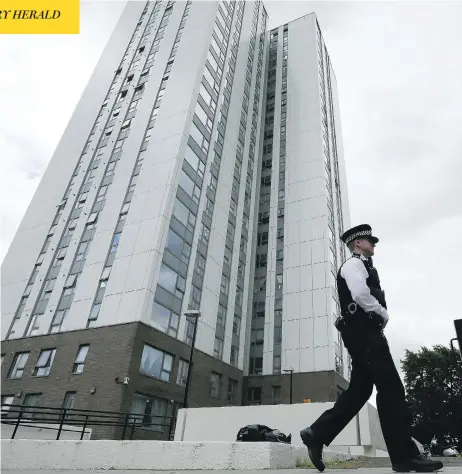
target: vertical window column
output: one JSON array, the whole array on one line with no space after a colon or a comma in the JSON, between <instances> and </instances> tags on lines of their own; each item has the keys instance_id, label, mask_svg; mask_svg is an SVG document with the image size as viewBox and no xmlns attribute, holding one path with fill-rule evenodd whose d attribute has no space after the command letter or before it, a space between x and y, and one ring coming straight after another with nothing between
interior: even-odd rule
<instances>
[{"instance_id":1,"label":"vertical window column","mask_svg":"<svg viewBox=\"0 0 462 474\"><path fill-rule=\"evenodd\" d=\"M166 66L163 79L161 83L153 109L137 159L135 162L131 177L119 215L118 223L114 231L106 261L101 275L93 304L88 318L87 327L93 327L97 325L97 321L102 302L110 276L111 270L121 238L125 222L136 187L139 175L142 169L145 155L150 139L162 98L168 79L168 73L171 69L176 54L176 50L174 46ZM139 93L135 93L133 97L124 122L125 128L121 133L118 141L125 140L129 130L131 121L135 114L136 108L144 89L144 87ZM170 16L172 12L172 8L166 7L162 20L155 36L150 55L157 49ZM176 39L175 45L179 43L189 11L191 2L189 1L186 5ZM143 85L145 81L150 69L154 63L155 53L152 57L148 56L144 71L149 71L141 74L139 84ZM157 3L148 26L153 23L161 3ZM122 141L120 147L124 146Z\"/></svg>"},{"instance_id":2,"label":"vertical window column","mask_svg":"<svg viewBox=\"0 0 462 474\"><path fill-rule=\"evenodd\" d=\"M278 29L270 31L270 42L268 54L268 62L266 104L264 136L259 204L259 215L257 231L259 236L257 240L254 282L253 309L252 313L251 330L257 334L264 329L266 301L266 285L268 250L268 240L270 208L271 184L273 153L274 124L275 97L277 61ZM249 361L249 375L258 375L262 373L264 344L250 344ZM281 305L281 318L282 322L282 303ZM276 308L279 301L276 299Z\"/></svg>"},{"instance_id":3,"label":"vertical window column","mask_svg":"<svg viewBox=\"0 0 462 474\"><path fill-rule=\"evenodd\" d=\"M335 127L333 121L333 107L330 78L329 61L320 30L317 24L317 40L320 86L321 92L322 134L326 173L326 182L328 209L329 251L330 260L332 303L332 321L335 321L340 313L336 281L338 265L337 244L339 237L343 232L343 221L339 182L338 165L336 148ZM344 375L343 345L340 333L336 332L338 341L334 341L335 369L340 375ZM340 245L340 257L343 263L345 257L345 249ZM334 172L332 174L332 163ZM337 219L334 218L337 213Z\"/></svg>"},{"instance_id":4,"label":"vertical window column","mask_svg":"<svg viewBox=\"0 0 462 474\"><path fill-rule=\"evenodd\" d=\"M243 304L245 274L248 242L249 221L255 160L256 137L256 133L258 126L258 118L261 82L261 75L263 56L264 38L265 30L260 32L258 59L255 84L253 94L252 122L247 163L246 182L244 197L242 217L242 226L240 238L240 246L234 310L233 330L231 343L230 364L236 366L238 365ZM256 2L254 6L254 12L252 22L252 30L246 74L246 90L250 90L255 52L259 11L262 10L261 6L261 2ZM245 131L249 113L247 109L248 102L244 100L241 115L240 131L244 140L245 135ZM238 190L240 186L240 176L235 178L237 182ZM264 25L264 16L261 21ZM247 95L245 98L250 99Z\"/></svg>"},{"instance_id":5,"label":"vertical window column","mask_svg":"<svg viewBox=\"0 0 462 474\"><path fill-rule=\"evenodd\" d=\"M208 250L210 232L214 210L214 204L219 176L222 152L224 141L233 80L243 12L243 2L237 3L237 17L233 35L233 42L231 46L231 53L225 75L223 72L231 31L230 27L235 9L234 1L225 9L219 7L201 87L198 104L203 108L199 110L199 116L196 108L195 118L200 120L199 126L205 127L207 131L212 132L217 109L214 98L218 98L222 81L226 80L220 105L218 123L213 135L214 141L214 159L210 166L206 198L206 205L202 215L201 229L193 274L189 305L189 309L199 309L201 301L203 280ZM223 354L224 336L224 330L226 318L226 311L223 306L217 313L217 331L214 343L214 356L221 359ZM229 272L225 271L222 275L220 295L220 300L227 305L227 301L229 290ZM193 324L188 321L186 328L186 343L191 344ZM232 242L234 235L234 231L228 227L229 238ZM230 259L233 251L228 246L226 253Z\"/></svg>"},{"instance_id":6,"label":"vertical window column","mask_svg":"<svg viewBox=\"0 0 462 474\"><path fill-rule=\"evenodd\" d=\"M287 110L287 78L288 56L288 25L286 24L283 29L282 75L281 99L280 108L281 112L280 135L279 166L278 197L277 231L276 258L275 307L274 322L273 357L273 374L281 374L282 316L283 286L284 241L285 189L286 149L286 132Z\"/></svg>"},{"instance_id":7,"label":"vertical window column","mask_svg":"<svg viewBox=\"0 0 462 474\"><path fill-rule=\"evenodd\" d=\"M256 13L258 16L258 3L255 3L251 39L249 49L246 74L246 81L242 103L241 118L235 163L233 182L233 189L230 202L227 233L225 252L222 270L220 297L220 303L225 310L223 319L217 318L214 355L222 360L226 324L229 300L229 287L234 244L234 239L241 178L244 145L245 145L246 126L248 115L248 110L252 72L253 58L255 45L256 27ZM239 312L242 302L241 293L244 291L242 287L237 286L236 291L237 305L235 304L235 311L233 323L233 328L236 332L240 327L240 321L241 313ZM246 247L247 238L241 236L241 243L240 247L245 254L247 246ZM235 333L232 337L235 343L237 338Z\"/></svg>"}]
</instances>

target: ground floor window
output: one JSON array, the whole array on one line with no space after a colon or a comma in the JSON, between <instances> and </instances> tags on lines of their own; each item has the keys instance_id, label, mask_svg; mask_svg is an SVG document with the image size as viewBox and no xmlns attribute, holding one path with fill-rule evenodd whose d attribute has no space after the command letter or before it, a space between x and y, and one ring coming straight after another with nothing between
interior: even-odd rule
<instances>
[{"instance_id":1,"label":"ground floor window","mask_svg":"<svg viewBox=\"0 0 462 474\"><path fill-rule=\"evenodd\" d=\"M171 420L167 417L168 407L168 400L146 395L135 393L131 413L130 422L134 422L139 426L153 431L162 432L169 426Z\"/></svg>"},{"instance_id":2,"label":"ground floor window","mask_svg":"<svg viewBox=\"0 0 462 474\"><path fill-rule=\"evenodd\" d=\"M10 405L12 405L14 401L14 395L2 395L1 398L1 417L6 417L10 408Z\"/></svg>"}]
</instances>

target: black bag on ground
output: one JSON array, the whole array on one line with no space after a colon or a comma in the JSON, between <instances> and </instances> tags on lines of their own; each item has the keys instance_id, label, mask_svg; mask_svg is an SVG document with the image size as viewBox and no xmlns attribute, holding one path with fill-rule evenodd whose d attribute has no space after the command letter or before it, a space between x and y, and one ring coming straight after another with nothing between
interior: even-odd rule
<instances>
[{"instance_id":1,"label":"black bag on ground","mask_svg":"<svg viewBox=\"0 0 462 474\"><path fill-rule=\"evenodd\" d=\"M291 434L287 436L279 430L270 428L264 425L260 425L248 425L240 429L237 435L236 441L247 442L276 442L288 444L291 444Z\"/></svg>"}]
</instances>

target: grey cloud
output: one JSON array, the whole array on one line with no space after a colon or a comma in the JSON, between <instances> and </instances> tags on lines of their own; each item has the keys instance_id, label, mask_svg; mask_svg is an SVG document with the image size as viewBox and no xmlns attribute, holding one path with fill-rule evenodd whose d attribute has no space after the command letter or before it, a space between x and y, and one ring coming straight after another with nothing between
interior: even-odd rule
<instances>
[{"instance_id":1,"label":"grey cloud","mask_svg":"<svg viewBox=\"0 0 462 474\"><path fill-rule=\"evenodd\" d=\"M13 161L14 159L15 168L26 175L40 176L42 175L50 157L45 154L43 144L38 141L31 139L24 133L15 134L7 133L0 136L4 146L8 151L8 159Z\"/></svg>"}]
</instances>

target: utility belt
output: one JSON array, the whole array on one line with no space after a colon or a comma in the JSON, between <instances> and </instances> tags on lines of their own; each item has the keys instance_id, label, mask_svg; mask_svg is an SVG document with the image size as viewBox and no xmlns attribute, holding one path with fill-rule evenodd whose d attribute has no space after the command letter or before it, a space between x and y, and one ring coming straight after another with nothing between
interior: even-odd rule
<instances>
[{"instance_id":1,"label":"utility belt","mask_svg":"<svg viewBox=\"0 0 462 474\"><path fill-rule=\"evenodd\" d=\"M334 324L337 330L341 332L354 323L359 324L362 322L364 322L372 327L377 329L382 330L383 324L383 320L381 316L373 312L367 312L358 305L353 302L347 306L348 312L342 312L340 316L336 320Z\"/></svg>"}]
</instances>

